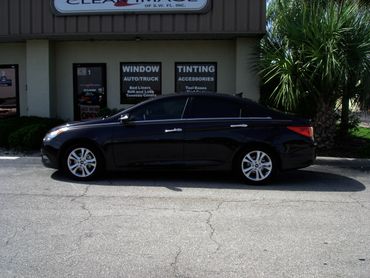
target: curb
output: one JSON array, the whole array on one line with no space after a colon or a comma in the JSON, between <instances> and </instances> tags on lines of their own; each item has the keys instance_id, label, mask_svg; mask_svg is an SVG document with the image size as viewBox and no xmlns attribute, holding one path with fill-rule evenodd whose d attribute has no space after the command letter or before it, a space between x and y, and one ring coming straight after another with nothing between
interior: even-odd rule
<instances>
[{"instance_id":1,"label":"curb","mask_svg":"<svg viewBox=\"0 0 370 278\"><path fill-rule=\"evenodd\" d=\"M315 161L314 165L327 166L335 166L345 168L351 168L361 170L367 169L365 170L370 170L370 159L352 158L348 158L328 157L317 157L316 161Z\"/></svg>"}]
</instances>

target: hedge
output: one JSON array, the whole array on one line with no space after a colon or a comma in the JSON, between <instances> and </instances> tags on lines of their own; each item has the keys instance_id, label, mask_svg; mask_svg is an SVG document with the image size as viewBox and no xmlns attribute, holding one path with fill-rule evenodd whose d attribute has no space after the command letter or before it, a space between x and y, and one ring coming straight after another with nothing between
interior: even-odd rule
<instances>
[{"instance_id":1,"label":"hedge","mask_svg":"<svg viewBox=\"0 0 370 278\"><path fill-rule=\"evenodd\" d=\"M8 147L25 150L29 150L36 149L40 148L43 138L47 131L56 126L63 124L63 121L59 119L54 119L34 117L18 117L20 118L0 119L0 147Z\"/></svg>"}]
</instances>

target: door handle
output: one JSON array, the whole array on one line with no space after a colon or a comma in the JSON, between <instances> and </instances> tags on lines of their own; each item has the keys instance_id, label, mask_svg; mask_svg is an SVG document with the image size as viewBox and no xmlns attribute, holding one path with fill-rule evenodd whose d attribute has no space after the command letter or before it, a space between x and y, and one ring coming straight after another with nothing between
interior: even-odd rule
<instances>
[{"instance_id":1,"label":"door handle","mask_svg":"<svg viewBox=\"0 0 370 278\"><path fill-rule=\"evenodd\" d=\"M184 131L180 128L176 128L172 129L167 129L166 128L165 133L171 133L180 132Z\"/></svg>"},{"instance_id":2,"label":"door handle","mask_svg":"<svg viewBox=\"0 0 370 278\"><path fill-rule=\"evenodd\" d=\"M239 124L235 125L230 125L230 128L246 128L249 126L246 124Z\"/></svg>"}]
</instances>

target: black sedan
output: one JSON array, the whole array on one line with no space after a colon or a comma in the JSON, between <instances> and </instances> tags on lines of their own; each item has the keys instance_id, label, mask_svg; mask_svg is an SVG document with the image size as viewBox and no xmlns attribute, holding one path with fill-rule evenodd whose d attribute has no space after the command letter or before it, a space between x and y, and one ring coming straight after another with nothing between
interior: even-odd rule
<instances>
[{"instance_id":1,"label":"black sedan","mask_svg":"<svg viewBox=\"0 0 370 278\"><path fill-rule=\"evenodd\" d=\"M80 180L86 180L94 178L105 170L121 170L157 168L233 170L247 183L260 184L269 182L279 171L306 167L312 164L315 158L315 146L312 127L309 121L288 116L268 109L250 100L226 95L225 94L179 94L160 97L146 101L108 118L67 124L51 130L44 138L42 149L42 160L45 166L60 169L73 178Z\"/></svg>"}]
</instances>

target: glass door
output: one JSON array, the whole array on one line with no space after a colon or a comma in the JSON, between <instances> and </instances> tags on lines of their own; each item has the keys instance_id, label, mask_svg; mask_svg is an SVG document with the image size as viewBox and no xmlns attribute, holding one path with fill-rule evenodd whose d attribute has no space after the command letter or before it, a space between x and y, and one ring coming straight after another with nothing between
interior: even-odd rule
<instances>
[{"instance_id":1,"label":"glass door","mask_svg":"<svg viewBox=\"0 0 370 278\"><path fill-rule=\"evenodd\" d=\"M74 88L74 114L75 120L85 120L97 118L100 110L107 107L106 84L106 64L73 64Z\"/></svg>"}]
</instances>

